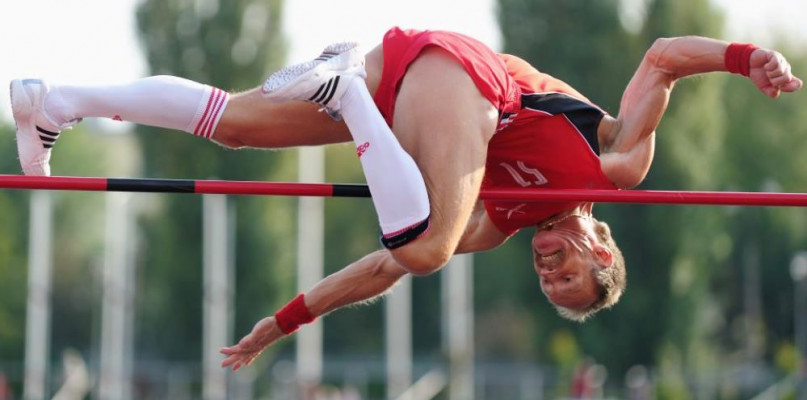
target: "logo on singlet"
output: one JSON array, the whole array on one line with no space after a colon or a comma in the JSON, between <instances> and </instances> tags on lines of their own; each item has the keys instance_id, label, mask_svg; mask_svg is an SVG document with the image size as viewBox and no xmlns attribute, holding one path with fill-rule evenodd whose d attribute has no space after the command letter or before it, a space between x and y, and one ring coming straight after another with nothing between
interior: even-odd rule
<instances>
[{"instance_id":1,"label":"logo on singlet","mask_svg":"<svg viewBox=\"0 0 807 400\"><path fill-rule=\"evenodd\" d=\"M370 144L369 142L364 142L366 143L363 143L356 148L358 157L361 158L362 156L366 151L369 148Z\"/></svg>"},{"instance_id":2,"label":"logo on singlet","mask_svg":"<svg viewBox=\"0 0 807 400\"><path fill-rule=\"evenodd\" d=\"M526 166L523 161L517 161L516 164L519 170L517 170L514 166L507 162L501 162L499 165L506 169L517 183L522 187L526 187L534 185L539 186L548 183L548 179L537 169ZM522 176L522 172L532 177L528 177Z\"/></svg>"},{"instance_id":3,"label":"logo on singlet","mask_svg":"<svg viewBox=\"0 0 807 400\"><path fill-rule=\"evenodd\" d=\"M514 214L528 214L524 211L522 211L523 208L527 206L527 204L525 203L521 203L516 206L517 207L509 208L501 207L497 206L495 211L503 212L507 212L506 217L508 220L512 218Z\"/></svg>"}]
</instances>

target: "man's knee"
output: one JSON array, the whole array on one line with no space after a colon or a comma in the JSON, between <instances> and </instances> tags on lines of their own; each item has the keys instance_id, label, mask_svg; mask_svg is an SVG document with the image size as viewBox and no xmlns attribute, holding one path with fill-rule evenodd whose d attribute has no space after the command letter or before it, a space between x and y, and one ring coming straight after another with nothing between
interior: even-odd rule
<instances>
[{"instance_id":1,"label":"man's knee","mask_svg":"<svg viewBox=\"0 0 807 400\"><path fill-rule=\"evenodd\" d=\"M431 274L437 271L447 264L453 254L453 249L450 249L446 246L437 246L433 245L427 240L421 239L404 246L390 251L397 262L410 273L414 275L422 276Z\"/></svg>"}]
</instances>

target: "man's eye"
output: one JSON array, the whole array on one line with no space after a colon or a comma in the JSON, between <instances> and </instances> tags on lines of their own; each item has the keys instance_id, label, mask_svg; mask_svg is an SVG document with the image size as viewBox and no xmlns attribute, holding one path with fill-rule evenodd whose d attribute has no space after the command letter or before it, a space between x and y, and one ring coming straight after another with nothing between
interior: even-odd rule
<instances>
[{"instance_id":1,"label":"man's eye","mask_svg":"<svg viewBox=\"0 0 807 400\"><path fill-rule=\"evenodd\" d=\"M570 282L572 281L572 277L568 276L567 276L565 277L564 278L565 282Z\"/></svg>"}]
</instances>

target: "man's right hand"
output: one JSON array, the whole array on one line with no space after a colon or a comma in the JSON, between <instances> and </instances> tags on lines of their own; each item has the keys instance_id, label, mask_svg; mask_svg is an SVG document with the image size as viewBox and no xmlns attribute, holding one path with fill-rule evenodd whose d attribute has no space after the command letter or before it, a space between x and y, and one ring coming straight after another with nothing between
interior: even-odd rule
<instances>
[{"instance_id":1,"label":"man's right hand","mask_svg":"<svg viewBox=\"0 0 807 400\"><path fill-rule=\"evenodd\" d=\"M228 357L220 364L224 368L231 367L235 372L243 366L249 366L266 348L274 343L285 335L280 329L275 320L275 318L270 316L262 319L253 327L252 331L241 339L236 345L220 349L220 353Z\"/></svg>"},{"instance_id":2,"label":"man's right hand","mask_svg":"<svg viewBox=\"0 0 807 400\"><path fill-rule=\"evenodd\" d=\"M790 64L782 54L771 50L761 48L755 50L751 55L749 62L750 66L750 78L759 89L763 93L772 98L778 97L781 92L793 92L799 90L803 84L802 80L792 74Z\"/></svg>"}]
</instances>

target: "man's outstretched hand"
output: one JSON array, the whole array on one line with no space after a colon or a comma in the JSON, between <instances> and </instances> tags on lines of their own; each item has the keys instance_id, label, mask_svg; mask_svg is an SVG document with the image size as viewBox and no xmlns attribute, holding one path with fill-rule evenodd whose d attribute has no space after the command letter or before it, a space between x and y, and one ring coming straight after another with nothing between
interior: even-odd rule
<instances>
[{"instance_id":1,"label":"man's outstretched hand","mask_svg":"<svg viewBox=\"0 0 807 400\"><path fill-rule=\"evenodd\" d=\"M802 80L792 74L791 67L789 63L783 55L775 51L761 48L756 50L751 54L750 61L750 78L759 89L763 93L772 98L777 98L781 92L793 92L799 90L803 84Z\"/></svg>"},{"instance_id":2,"label":"man's outstretched hand","mask_svg":"<svg viewBox=\"0 0 807 400\"><path fill-rule=\"evenodd\" d=\"M261 320L255 325L250 333L245 336L235 346L225 347L220 349L220 353L228 357L220 364L224 368L231 367L235 372L243 366L248 366L269 346L285 335L283 334L276 322L274 317L266 317Z\"/></svg>"}]
</instances>

